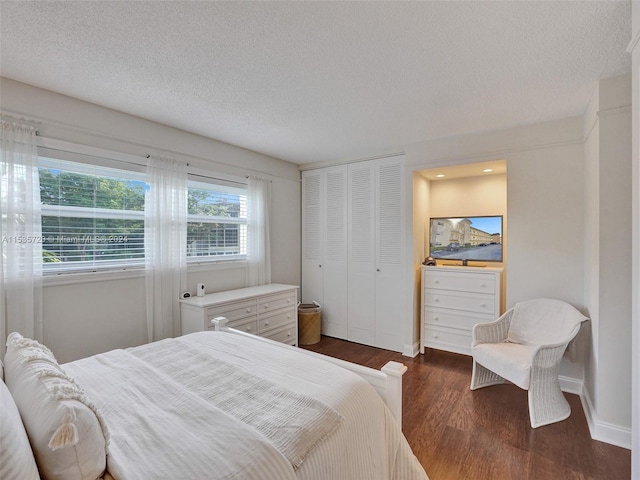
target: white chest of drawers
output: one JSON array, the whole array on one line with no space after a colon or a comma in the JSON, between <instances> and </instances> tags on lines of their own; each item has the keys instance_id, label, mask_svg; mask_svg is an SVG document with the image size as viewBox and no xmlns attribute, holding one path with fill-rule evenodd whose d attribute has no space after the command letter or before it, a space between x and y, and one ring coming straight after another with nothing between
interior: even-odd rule
<instances>
[{"instance_id":1,"label":"white chest of drawers","mask_svg":"<svg viewBox=\"0 0 640 480\"><path fill-rule=\"evenodd\" d=\"M470 267L434 267L422 266L421 331L420 352L424 353L425 347L434 348L469 355L470 351L472 327L477 323L494 320L500 316L501 268Z\"/></svg>"},{"instance_id":2,"label":"white chest of drawers","mask_svg":"<svg viewBox=\"0 0 640 480\"><path fill-rule=\"evenodd\" d=\"M215 317L224 316L229 320L228 326L288 344L297 346L298 342L297 319L297 286L278 284L264 285L208 294L201 297L192 297L181 301L181 330L183 335L199 331L215 329L212 322Z\"/></svg>"}]
</instances>

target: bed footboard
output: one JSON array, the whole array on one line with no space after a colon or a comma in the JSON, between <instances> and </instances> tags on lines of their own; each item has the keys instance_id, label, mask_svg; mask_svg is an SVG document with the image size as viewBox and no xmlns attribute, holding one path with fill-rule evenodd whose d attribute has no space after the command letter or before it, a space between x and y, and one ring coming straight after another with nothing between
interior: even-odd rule
<instances>
[{"instance_id":1,"label":"bed footboard","mask_svg":"<svg viewBox=\"0 0 640 480\"><path fill-rule=\"evenodd\" d=\"M212 320L216 331L225 331L249 337L275 345L281 348L289 349L324 360L351 371L359 375L372 385L381 397L402 429L402 377L408 368L403 364L395 361L390 361L378 370L331 357L311 351L302 349L228 327L228 320L224 317L217 317Z\"/></svg>"}]
</instances>

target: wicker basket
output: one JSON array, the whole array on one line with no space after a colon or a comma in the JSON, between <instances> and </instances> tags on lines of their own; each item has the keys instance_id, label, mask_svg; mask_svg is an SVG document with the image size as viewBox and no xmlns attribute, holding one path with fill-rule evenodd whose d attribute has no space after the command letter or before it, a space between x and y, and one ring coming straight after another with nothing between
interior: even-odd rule
<instances>
[{"instance_id":1,"label":"wicker basket","mask_svg":"<svg viewBox=\"0 0 640 480\"><path fill-rule=\"evenodd\" d=\"M320 305L316 303L310 304L300 304L298 307L298 315L299 345L311 345L320 342L321 332L321 310Z\"/></svg>"}]
</instances>

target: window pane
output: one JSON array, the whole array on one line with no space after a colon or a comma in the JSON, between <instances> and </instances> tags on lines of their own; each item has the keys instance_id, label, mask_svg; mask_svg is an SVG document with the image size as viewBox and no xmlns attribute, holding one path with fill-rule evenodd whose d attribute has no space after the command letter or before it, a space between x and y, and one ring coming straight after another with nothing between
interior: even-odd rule
<instances>
[{"instance_id":1,"label":"window pane","mask_svg":"<svg viewBox=\"0 0 640 480\"><path fill-rule=\"evenodd\" d=\"M92 207L122 210L144 211L144 200L145 186L144 182L120 178L75 173L52 168L39 167L41 202L45 205Z\"/></svg>"},{"instance_id":2,"label":"window pane","mask_svg":"<svg viewBox=\"0 0 640 480\"><path fill-rule=\"evenodd\" d=\"M188 222L188 256L210 256L233 255L246 255L246 225L214 223L204 223Z\"/></svg>"},{"instance_id":3,"label":"window pane","mask_svg":"<svg viewBox=\"0 0 640 480\"><path fill-rule=\"evenodd\" d=\"M93 265L97 262L114 263L114 261L131 260L144 260L144 220L116 219L101 219L47 216L42 216L43 262L48 263L73 262L88 262Z\"/></svg>"},{"instance_id":4,"label":"window pane","mask_svg":"<svg viewBox=\"0 0 640 480\"><path fill-rule=\"evenodd\" d=\"M189 182L188 195L187 252L188 257L213 257L246 256L246 189L218 185Z\"/></svg>"},{"instance_id":5,"label":"window pane","mask_svg":"<svg viewBox=\"0 0 640 480\"><path fill-rule=\"evenodd\" d=\"M211 217L228 217L237 218L241 217L242 211L243 197L246 199L245 195L221 192L209 189L199 188L188 188L188 215L203 215Z\"/></svg>"},{"instance_id":6,"label":"window pane","mask_svg":"<svg viewBox=\"0 0 640 480\"><path fill-rule=\"evenodd\" d=\"M43 261L46 270L72 270L88 268L139 265L144 263L144 198L146 185L138 173L47 158L41 158L39 171L42 208Z\"/></svg>"}]
</instances>

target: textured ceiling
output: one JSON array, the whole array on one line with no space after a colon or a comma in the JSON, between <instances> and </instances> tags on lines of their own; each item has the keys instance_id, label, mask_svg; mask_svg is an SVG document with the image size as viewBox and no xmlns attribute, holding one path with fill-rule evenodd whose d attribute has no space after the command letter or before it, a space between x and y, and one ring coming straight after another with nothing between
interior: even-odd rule
<instances>
[{"instance_id":1,"label":"textured ceiling","mask_svg":"<svg viewBox=\"0 0 640 480\"><path fill-rule=\"evenodd\" d=\"M0 75L297 163L356 159L397 150L410 143L466 133L488 131L582 114L598 79L630 72L631 64L626 48L631 36L631 2L606 1L342 2L84 1L26 2L0 1Z\"/></svg>"}]
</instances>

